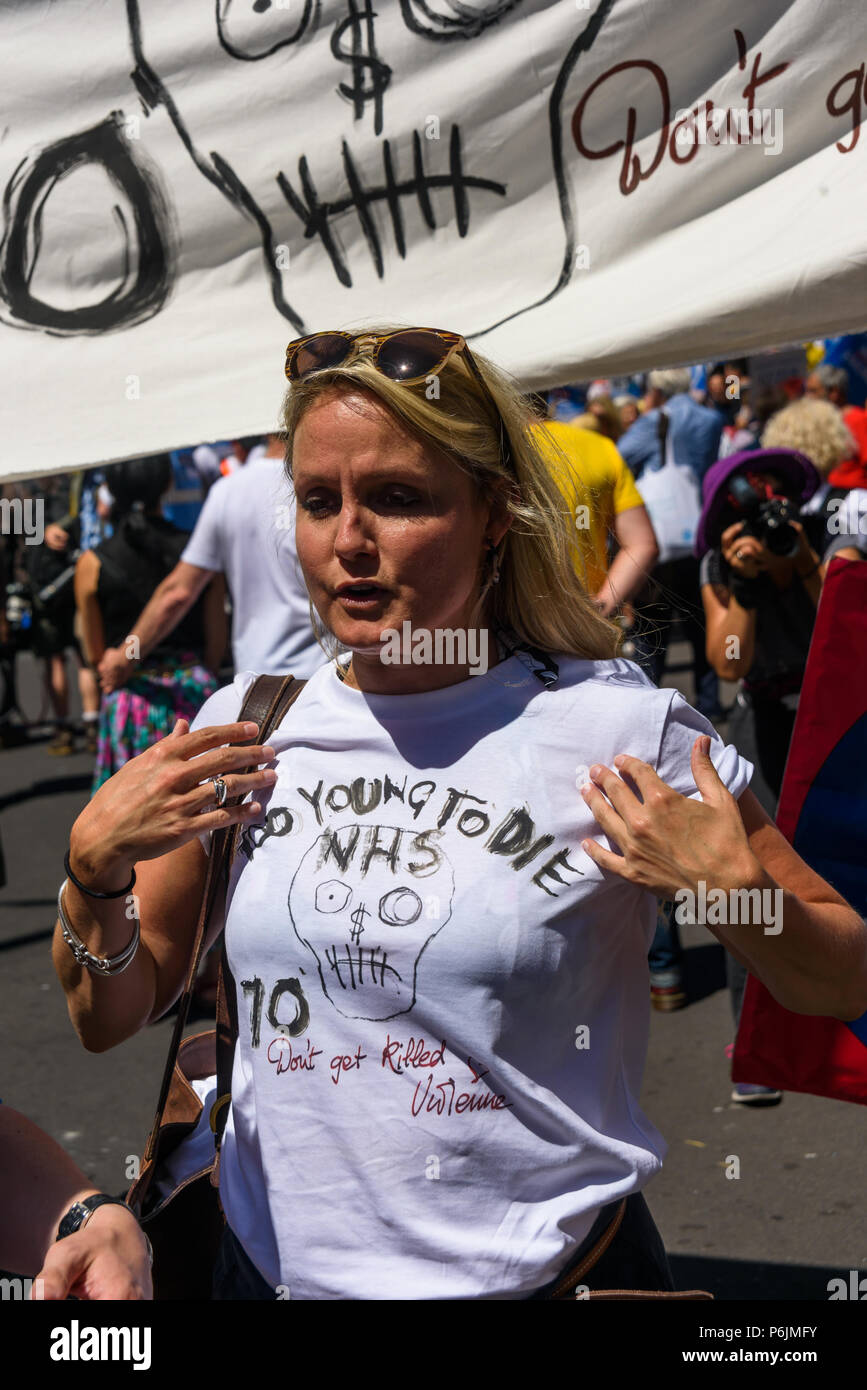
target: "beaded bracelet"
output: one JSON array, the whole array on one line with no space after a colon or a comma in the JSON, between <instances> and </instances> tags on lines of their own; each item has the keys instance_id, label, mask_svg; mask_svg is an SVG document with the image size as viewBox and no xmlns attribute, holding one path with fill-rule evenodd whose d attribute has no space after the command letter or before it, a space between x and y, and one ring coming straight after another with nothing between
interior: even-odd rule
<instances>
[{"instance_id":1,"label":"beaded bracelet","mask_svg":"<svg viewBox=\"0 0 867 1390\"><path fill-rule=\"evenodd\" d=\"M64 855L64 867L68 878L78 890L87 896L103 900L115 899L127 896L131 893L136 881L136 873L133 867L131 879L127 886L121 889L105 892L90 889L81 883L71 868L69 850Z\"/></svg>"}]
</instances>

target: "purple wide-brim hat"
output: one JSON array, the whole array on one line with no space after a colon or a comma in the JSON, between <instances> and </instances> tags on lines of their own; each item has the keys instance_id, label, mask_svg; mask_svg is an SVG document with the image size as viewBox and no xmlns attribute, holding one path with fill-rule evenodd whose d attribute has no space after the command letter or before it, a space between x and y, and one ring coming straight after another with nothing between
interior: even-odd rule
<instances>
[{"instance_id":1,"label":"purple wide-brim hat","mask_svg":"<svg viewBox=\"0 0 867 1390\"><path fill-rule=\"evenodd\" d=\"M728 481L735 472L775 472L792 488L801 504L807 502L821 485L821 478L811 461L803 454L793 450L772 448L742 451L718 461L709 468L703 479L703 505L696 532L694 552L698 560L719 541L718 531L720 520L727 504Z\"/></svg>"}]
</instances>

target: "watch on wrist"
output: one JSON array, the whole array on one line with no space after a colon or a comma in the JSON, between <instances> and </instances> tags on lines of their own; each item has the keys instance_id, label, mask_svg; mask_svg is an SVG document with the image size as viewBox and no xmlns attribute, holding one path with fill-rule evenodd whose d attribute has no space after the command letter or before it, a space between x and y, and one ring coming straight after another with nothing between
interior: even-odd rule
<instances>
[{"instance_id":1,"label":"watch on wrist","mask_svg":"<svg viewBox=\"0 0 867 1390\"><path fill-rule=\"evenodd\" d=\"M97 1208L108 1203L123 1206L130 1210L123 1198L111 1196L104 1193L97 1193L74 1203L63 1217L59 1225L56 1240L60 1240L82 1229Z\"/></svg>"}]
</instances>

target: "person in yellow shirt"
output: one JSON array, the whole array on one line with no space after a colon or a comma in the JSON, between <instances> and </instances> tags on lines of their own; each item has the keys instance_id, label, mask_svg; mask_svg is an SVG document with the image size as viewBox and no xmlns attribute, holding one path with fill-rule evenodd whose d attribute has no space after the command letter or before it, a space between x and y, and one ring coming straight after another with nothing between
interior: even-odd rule
<instances>
[{"instance_id":1,"label":"person in yellow shirt","mask_svg":"<svg viewBox=\"0 0 867 1390\"><path fill-rule=\"evenodd\" d=\"M547 420L535 427L544 435L543 449L559 487L575 519L575 564L596 604L605 616L610 616L644 586L659 554L653 527L627 464L612 441L595 431L590 416L586 425ZM683 1008L687 1001L682 985L680 940L670 928L671 904L660 900L655 938L649 954L652 1005L656 1010L671 1011ZM609 537L613 536L619 548L609 566Z\"/></svg>"},{"instance_id":2,"label":"person in yellow shirt","mask_svg":"<svg viewBox=\"0 0 867 1390\"><path fill-rule=\"evenodd\" d=\"M599 609L608 617L623 606L645 581L658 558L658 548L652 526L629 467L611 441L588 427L545 419L534 427L555 479L574 517L575 566ZM609 562L609 538L613 537L619 547L613 561Z\"/></svg>"}]
</instances>

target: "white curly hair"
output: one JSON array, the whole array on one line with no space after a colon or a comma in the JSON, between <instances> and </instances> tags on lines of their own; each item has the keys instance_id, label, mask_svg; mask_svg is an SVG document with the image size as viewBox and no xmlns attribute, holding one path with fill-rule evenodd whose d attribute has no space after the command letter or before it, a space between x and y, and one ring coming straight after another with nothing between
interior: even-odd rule
<instances>
[{"instance_id":1,"label":"white curly hair","mask_svg":"<svg viewBox=\"0 0 867 1390\"><path fill-rule=\"evenodd\" d=\"M803 397L775 413L769 420L761 437L761 445L765 448L790 448L805 454L812 462L823 479L844 459L857 455L857 446L837 407L827 401Z\"/></svg>"}]
</instances>

